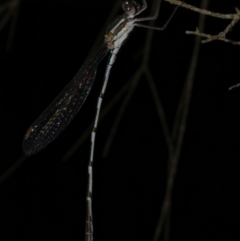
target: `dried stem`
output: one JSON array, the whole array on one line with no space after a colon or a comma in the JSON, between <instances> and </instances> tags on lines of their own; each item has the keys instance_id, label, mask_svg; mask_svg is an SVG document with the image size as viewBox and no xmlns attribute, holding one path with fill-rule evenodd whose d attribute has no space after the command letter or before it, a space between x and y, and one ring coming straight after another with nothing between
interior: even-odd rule
<instances>
[{"instance_id":1,"label":"dried stem","mask_svg":"<svg viewBox=\"0 0 240 241\"><path fill-rule=\"evenodd\" d=\"M234 45L240 45L240 41L234 41L227 38L226 37L227 33L237 24L240 19L240 11L237 7L236 9L236 13L230 14L224 14L212 12L207 10L190 5L180 1L172 0L165 0L165 1L175 5L182 5L180 6L202 14L217 18L226 19L227 19L231 20L230 24L224 30L220 32L216 35L214 35L203 33L196 29L196 31L186 31L186 34L190 34L199 36L205 38L205 40L202 40L202 43L207 43L213 41L218 40L230 43Z\"/></svg>"},{"instance_id":2,"label":"dried stem","mask_svg":"<svg viewBox=\"0 0 240 241\"><path fill-rule=\"evenodd\" d=\"M174 143L174 149L169 153L168 168L168 175L166 187L166 191L164 199L162 204L161 211L158 223L155 232L154 236L153 241L158 241L162 232L164 225L165 227L165 232L169 232L170 228L169 227L169 223L172 199L172 192L178 165L182 148L185 133L188 114L191 98L196 67L200 48L200 39L196 37L193 51L192 58L190 62L189 69L186 79L185 87L183 88L182 101L180 101L174 125L178 127L177 130L173 131L172 139L172 143ZM200 30L203 30L205 21L205 15L200 16L198 25ZM202 8L207 7L209 0L202 0ZM170 238L170 233L165 233L164 238L165 236L165 241L168 241Z\"/></svg>"}]
</instances>

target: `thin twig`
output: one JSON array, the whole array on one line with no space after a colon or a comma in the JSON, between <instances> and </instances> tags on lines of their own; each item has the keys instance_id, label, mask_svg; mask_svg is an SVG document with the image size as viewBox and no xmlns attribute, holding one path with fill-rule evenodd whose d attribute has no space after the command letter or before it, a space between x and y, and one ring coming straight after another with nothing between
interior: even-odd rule
<instances>
[{"instance_id":1,"label":"thin twig","mask_svg":"<svg viewBox=\"0 0 240 241\"><path fill-rule=\"evenodd\" d=\"M163 0L165 1L171 3L169 4L180 5L182 7L186 8L199 13L210 16L223 19L233 19L240 14L237 10L237 13L235 14L225 14L217 13L210 11L207 10L202 8L198 8L194 6L188 4L181 1L175 0Z\"/></svg>"},{"instance_id":2,"label":"thin twig","mask_svg":"<svg viewBox=\"0 0 240 241\"><path fill-rule=\"evenodd\" d=\"M169 167L167 184L166 188L166 192L161 209L161 212L154 236L153 241L158 241L162 232L163 226L165 223L169 214L171 205L172 192L178 164L183 143L184 134L185 134L187 118L190 104L192 91L197 62L199 53L200 45L200 39L196 36L192 57L189 68L188 74L186 78L186 89L184 88L185 95L183 101L183 110L181 116L176 144L173 152L169 154ZM201 15L199 19L199 29L203 30L205 19L205 15ZM202 0L202 8L206 8L209 0ZM165 236L169 238L169 233ZM177 120L180 118L176 118Z\"/></svg>"},{"instance_id":3,"label":"thin twig","mask_svg":"<svg viewBox=\"0 0 240 241\"><path fill-rule=\"evenodd\" d=\"M15 29L17 24L17 20L19 11L19 2L18 0L16 1L15 2L16 5L15 6L14 5L15 9L12 15L13 15L12 17L11 24L9 28L8 41L7 39L6 50L9 51L10 51L13 41L14 37Z\"/></svg>"},{"instance_id":4,"label":"thin twig","mask_svg":"<svg viewBox=\"0 0 240 241\"><path fill-rule=\"evenodd\" d=\"M9 30L8 38L6 44L6 50L9 51L11 47L13 40L15 29L17 22L18 12L19 10L20 0L8 0L0 6L0 31L3 29L10 20L11 18L11 22Z\"/></svg>"},{"instance_id":5,"label":"thin twig","mask_svg":"<svg viewBox=\"0 0 240 241\"><path fill-rule=\"evenodd\" d=\"M234 45L240 45L240 41L234 41L226 38L226 34L235 26L240 19L240 11L237 7L236 9L236 13L232 14L224 14L212 12L207 10L190 5L180 1L174 0L165 0L165 1L175 5L182 5L180 6L202 14L217 18L226 19L232 20L228 26L224 30L220 32L216 35L213 35L200 32L198 29L195 31L186 31L186 34L190 34L199 36L207 39L203 40L202 39L202 43L207 43L213 41L218 40L230 43Z\"/></svg>"},{"instance_id":6,"label":"thin twig","mask_svg":"<svg viewBox=\"0 0 240 241\"><path fill-rule=\"evenodd\" d=\"M201 41L203 44L206 43L213 41L218 40L230 43L234 45L240 45L240 41L235 41L228 39L224 37L221 37L221 34L216 35L212 35L198 32L199 31L186 31L186 34L190 34L195 35L206 38L206 40L203 40Z\"/></svg>"},{"instance_id":7,"label":"thin twig","mask_svg":"<svg viewBox=\"0 0 240 241\"><path fill-rule=\"evenodd\" d=\"M148 66L147 66L145 70L145 75L151 91L153 96L157 111L159 118L163 131L167 145L168 149L168 152L171 153L173 152L173 144L172 139L166 117L164 111L159 95L157 91L157 87L156 86L153 78Z\"/></svg>"},{"instance_id":8,"label":"thin twig","mask_svg":"<svg viewBox=\"0 0 240 241\"><path fill-rule=\"evenodd\" d=\"M240 41L234 41L226 38L226 34L232 29L235 24L239 21L240 17L240 15L238 18L234 18L231 22L225 29L225 30L216 35L212 35L203 33L201 33L197 28L196 31L186 31L186 34L193 34L202 37L206 38L206 40L202 40L202 43L207 43L215 40L219 40L230 43L234 45L240 45Z\"/></svg>"}]
</instances>

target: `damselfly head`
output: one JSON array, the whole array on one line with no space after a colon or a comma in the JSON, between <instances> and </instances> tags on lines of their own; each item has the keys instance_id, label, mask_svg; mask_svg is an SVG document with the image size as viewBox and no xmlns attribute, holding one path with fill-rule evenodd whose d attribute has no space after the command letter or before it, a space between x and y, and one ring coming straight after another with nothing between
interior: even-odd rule
<instances>
[{"instance_id":1,"label":"damselfly head","mask_svg":"<svg viewBox=\"0 0 240 241\"><path fill-rule=\"evenodd\" d=\"M124 1L122 4L122 8L127 15L131 16L135 14L135 13L139 11L140 7L140 5L135 1Z\"/></svg>"}]
</instances>

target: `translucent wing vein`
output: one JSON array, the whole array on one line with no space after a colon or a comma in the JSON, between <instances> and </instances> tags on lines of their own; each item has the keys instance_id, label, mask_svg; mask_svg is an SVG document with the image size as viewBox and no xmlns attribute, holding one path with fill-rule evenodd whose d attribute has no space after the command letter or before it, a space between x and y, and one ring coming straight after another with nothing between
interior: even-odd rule
<instances>
[{"instance_id":1,"label":"translucent wing vein","mask_svg":"<svg viewBox=\"0 0 240 241\"><path fill-rule=\"evenodd\" d=\"M64 88L56 98L50 105L35 121L29 128L26 133L23 142L23 150L26 155L32 155L40 151L44 148L58 136L66 127L71 121L77 113L83 104L87 97L93 85L97 70L97 66L104 56L108 53L108 49L104 43L94 56L86 61L69 84Z\"/></svg>"}]
</instances>

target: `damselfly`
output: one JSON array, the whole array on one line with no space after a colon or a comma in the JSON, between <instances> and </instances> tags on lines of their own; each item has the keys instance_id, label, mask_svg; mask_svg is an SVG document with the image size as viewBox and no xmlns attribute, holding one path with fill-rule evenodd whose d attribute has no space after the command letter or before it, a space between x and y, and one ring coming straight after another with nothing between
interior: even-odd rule
<instances>
[{"instance_id":1,"label":"damselfly","mask_svg":"<svg viewBox=\"0 0 240 241\"><path fill-rule=\"evenodd\" d=\"M91 135L91 144L90 157L88 167L88 180L87 203L86 232L86 241L93 241L92 208L91 202L92 190L92 172L95 138L102 101L108 82L110 71L115 61L117 53L128 36L135 26L140 27L148 28L156 30L164 30L174 14L177 8L177 6L164 26L160 28L147 26L138 22L140 22L152 20L158 18L161 0L157 0L155 12L153 16L139 18L135 18L147 8L146 0L141 0L141 5L135 1L124 1L122 7L124 12L122 16L118 17L110 26L106 33L104 42L94 56L88 59L83 65L72 80L60 93L50 105L35 121L29 128L26 133L23 142L23 150L26 155L32 155L40 151L56 138L68 125L80 109L87 97L91 89L94 82L98 65L110 50L109 60L106 68L104 80L100 95L98 99L94 125Z\"/></svg>"}]
</instances>

